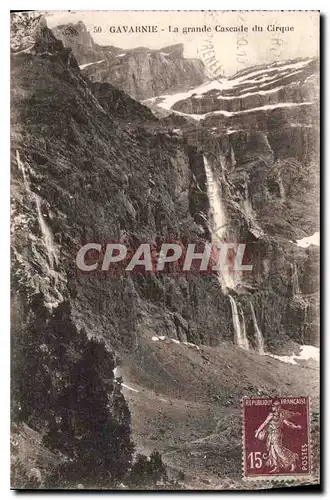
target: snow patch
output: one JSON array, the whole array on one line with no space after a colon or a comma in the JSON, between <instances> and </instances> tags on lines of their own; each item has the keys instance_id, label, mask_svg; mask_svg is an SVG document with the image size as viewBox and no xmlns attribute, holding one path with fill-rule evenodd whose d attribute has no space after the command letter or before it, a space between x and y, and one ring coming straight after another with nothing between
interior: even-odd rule
<instances>
[{"instance_id":1,"label":"snow patch","mask_svg":"<svg viewBox=\"0 0 330 500\"><path fill-rule=\"evenodd\" d=\"M290 77L301 74L303 72L300 70L297 71L285 73L281 75L277 75L272 77L267 80L267 78L264 78L262 81L266 82L261 85L260 84L260 88L264 87L270 84L273 84L277 82L283 82L283 78L284 79L290 76ZM254 81L254 83L259 83L255 81Z\"/></svg>"},{"instance_id":2,"label":"snow patch","mask_svg":"<svg viewBox=\"0 0 330 500\"><path fill-rule=\"evenodd\" d=\"M235 78L223 78L221 81L217 80L212 80L202 84L185 92L181 92L172 94L166 94L157 97L157 105L164 109L169 110L179 101L191 98L200 99L207 93L213 91L220 91L217 97L220 100L228 100L236 98L242 98L259 94L263 95L276 92L283 88L283 86L279 86L273 89L261 90L261 88L272 83L280 82L285 77L301 73L303 68L312 60L310 59L304 61L280 65L273 65L267 68L259 69ZM245 93L237 96L223 96L221 93L241 86L246 83L253 86L245 90ZM155 101L155 97L142 102L147 103L151 103ZM200 115L188 115L201 120L195 117Z\"/></svg>"},{"instance_id":3,"label":"snow patch","mask_svg":"<svg viewBox=\"0 0 330 500\"><path fill-rule=\"evenodd\" d=\"M106 60L104 59L102 60L100 60L98 61L85 64L79 66L80 69L83 69L91 65L95 64L99 64L104 61Z\"/></svg>"},{"instance_id":4,"label":"snow patch","mask_svg":"<svg viewBox=\"0 0 330 500\"><path fill-rule=\"evenodd\" d=\"M164 336L153 336L152 339L153 341L157 341L162 340L160 341L165 341L166 339L178 345L182 344L188 347L194 348L196 350L200 350L199 346L190 342L184 341L185 342L180 342L179 340L172 338Z\"/></svg>"},{"instance_id":5,"label":"snow patch","mask_svg":"<svg viewBox=\"0 0 330 500\"><path fill-rule=\"evenodd\" d=\"M304 248L308 248L310 245L319 246L320 246L320 234L319 232L315 232L313 235L306 237L296 241L297 246Z\"/></svg>"},{"instance_id":6,"label":"snow patch","mask_svg":"<svg viewBox=\"0 0 330 500\"><path fill-rule=\"evenodd\" d=\"M203 116L210 116L214 115L221 114L225 116L234 116L242 114L245 114L258 111L271 110L279 108L288 108L300 106L312 105L313 103L314 102L309 102L297 103L285 102L287 103L282 103L260 106L261 107L252 108L245 110L234 112L230 112L221 110L212 112L205 115Z\"/></svg>"},{"instance_id":7,"label":"snow patch","mask_svg":"<svg viewBox=\"0 0 330 500\"><path fill-rule=\"evenodd\" d=\"M216 80L214 80L185 92L181 92L173 94L167 94L159 96L156 98L151 98L144 101L142 103L153 102L157 99L158 100L162 100L161 102L157 102L157 105L163 109L170 110L174 104L182 100L189 99L194 93L196 96L201 95L211 90L222 90L227 87L223 84Z\"/></svg>"},{"instance_id":8,"label":"snow patch","mask_svg":"<svg viewBox=\"0 0 330 500\"><path fill-rule=\"evenodd\" d=\"M287 355L281 356L275 355L268 353L266 355L280 361L288 364L297 365L297 361L302 360L307 360L312 359L318 362L320 357L320 353L319 348L311 345L300 345L300 351L299 355L292 354L291 356Z\"/></svg>"},{"instance_id":9,"label":"snow patch","mask_svg":"<svg viewBox=\"0 0 330 500\"><path fill-rule=\"evenodd\" d=\"M320 356L320 352L319 348L316 347L311 345L303 345L302 347L301 345L301 350L300 352L299 359L306 359L304 360L313 359L319 361Z\"/></svg>"},{"instance_id":10,"label":"snow patch","mask_svg":"<svg viewBox=\"0 0 330 500\"><path fill-rule=\"evenodd\" d=\"M313 128L313 125L300 123L291 123L288 125L292 128Z\"/></svg>"},{"instance_id":11,"label":"snow patch","mask_svg":"<svg viewBox=\"0 0 330 500\"><path fill-rule=\"evenodd\" d=\"M189 342L184 342L182 343L188 347L191 347L197 350L200 350L199 346L196 345L196 344Z\"/></svg>"},{"instance_id":12,"label":"snow patch","mask_svg":"<svg viewBox=\"0 0 330 500\"><path fill-rule=\"evenodd\" d=\"M271 71L275 69L277 69L279 73L284 72L288 72L288 70L297 69L295 70L300 69L304 67L309 64L309 62L313 59L309 59L304 61L299 62L286 64L279 66L275 66L262 69L254 71L255 72L248 73L239 77L234 80L241 82L244 80L250 80L250 78L256 76L269 73ZM267 76L271 76L273 75L269 75Z\"/></svg>"},{"instance_id":13,"label":"snow patch","mask_svg":"<svg viewBox=\"0 0 330 500\"><path fill-rule=\"evenodd\" d=\"M217 98L219 100L226 100L239 99L251 96L258 95L266 95L272 93L278 92L280 90L284 88L284 86L280 86L273 89L265 90L258 90L255 92L249 92L240 95L226 96L219 95Z\"/></svg>"},{"instance_id":14,"label":"snow patch","mask_svg":"<svg viewBox=\"0 0 330 500\"><path fill-rule=\"evenodd\" d=\"M210 117L219 115L227 117L231 117L260 111L265 111L272 110L280 108L288 108L305 106L309 106L315 104L312 102L294 103L288 102L286 103L281 103L270 105L266 105L241 111L231 112L223 110L219 110L203 114L190 114L181 112L174 110L170 110L175 114L196 120L196 121L200 121Z\"/></svg>"},{"instance_id":15,"label":"snow patch","mask_svg":"<svg viewBox=\"0 0 330 500\"><path fill-rule=\"evenodd\" d=\"M295 357L294 355L288 356L280 356L267 353L266 356L268 356L278 360L285 363L290 364L297 365L297 362L295 361Z\"/></svg>"},{"instance_id":16,"label":"snow patch","mask_svg":"<svg viewBox=\"0 0 330 500\"><path fill-rule=\"evenodd\" d=\"M240 131L239 129L234 129L230 127L229 127L225 133L226 135L230 135L237 132L241 132Z\"/></svg>"},{"instance_id":17,"label":"snow patch","mask_svg":"<svg viewBox=\"0 0 330 500\"><path fill-rule=\"evenodd\" d=\"M134 392L138 393L141 391L138 391L138 390L131 387L124 383L121 384L122 387ZM119 376L118 371L118 366L116 366L113 370L113 375L115 378Z\"/></svg>"},{"instance_id":18,"label":"snow patch","mask_svg":"<svg viewBox=\"0 0 330 500\"><path fill-rule=\"evenodd\" d=\"M126 388L127 389L136 393L139 393L139 391L123 383L122 382L122 387Z\"/></svg>"}]
</instances>

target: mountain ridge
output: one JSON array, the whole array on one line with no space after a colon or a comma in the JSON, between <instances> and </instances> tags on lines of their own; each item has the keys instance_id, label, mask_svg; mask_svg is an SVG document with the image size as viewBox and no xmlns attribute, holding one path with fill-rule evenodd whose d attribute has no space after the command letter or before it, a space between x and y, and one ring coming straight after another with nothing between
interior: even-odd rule
<instances>
[{"instance_id":1,"label":"mountain ridge","mask_svg":"<svg viewBox=\"0 0 330 500\"><path fill-rule=\"evenodd\" d=\"M198 59L187 59L183 57L184 44L175 44L158 50L141 47L125 50L112 46L103 46L96 44L83 23L81 22L75 24L63 25L52 28L53 33L63 42L64 46L71 48L84 74L94 81L107 82L124 91L135 99L142 100L169 91L176 91L188 85L198 85L206 79L206 73L203 63Z\"/></svg>"}]
</instances>

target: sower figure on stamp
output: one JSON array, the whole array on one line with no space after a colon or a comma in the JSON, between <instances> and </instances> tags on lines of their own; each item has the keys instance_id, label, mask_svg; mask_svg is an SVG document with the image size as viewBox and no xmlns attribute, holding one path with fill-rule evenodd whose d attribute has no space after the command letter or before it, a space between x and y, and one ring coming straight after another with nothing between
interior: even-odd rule
<instances>
[{"instance_id":1,"label":"sower figure on stamp","mask_svg":"<svg viewBox=\"0 0 330 500\"><path fill-rule=\"evenodd\" d=\"M285 425L293 429L301 429L301 425L296 425L288 419L301 414L282 409L279 402L274 402L271 412L255 432L255 436L261 440L266 439L267 457L266 465L274 468L269 472L276 472L280 469L290 469L290 473L294 471L296 467L296 463L298 459L298 455L282 445L282 427Z\"/></svg>"}]
</instances>

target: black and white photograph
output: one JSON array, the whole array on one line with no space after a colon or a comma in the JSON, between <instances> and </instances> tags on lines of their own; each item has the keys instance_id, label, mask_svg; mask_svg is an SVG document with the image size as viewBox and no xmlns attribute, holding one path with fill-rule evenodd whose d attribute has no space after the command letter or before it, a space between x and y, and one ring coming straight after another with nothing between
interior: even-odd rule
<instances>
[{"instance_id":1,"label":"black and white photograph","mask_svg":"<svg viewBox=\"0 0 330 500\"><path fill-rule=\"evenodd\" d=\"M10 58L11 350L11 488L15 490L223 491L319 488L320 476L320 11L48 11L11 12L10 17Z\"/></svg>"}]
</instances>

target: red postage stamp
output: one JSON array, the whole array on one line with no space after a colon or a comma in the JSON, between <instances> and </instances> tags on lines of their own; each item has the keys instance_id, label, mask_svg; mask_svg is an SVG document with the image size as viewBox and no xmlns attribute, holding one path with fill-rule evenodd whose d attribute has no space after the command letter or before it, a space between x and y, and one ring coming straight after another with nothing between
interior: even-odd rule
<instances>
[{"instance_id":1,"label":"red postage stamp","mask_svg":"<svg viewBox=\"0 0 330 500\"><path fill-rule=\"evenodd\" d=\"M309 397L284 397L282 398L244 398L243 403L243 427L244 479L258 479L282 476L289 477L309 476L311 472L310 423L309 408Z\"/></svg>"}]
</instances>

